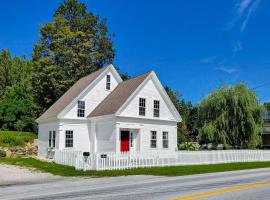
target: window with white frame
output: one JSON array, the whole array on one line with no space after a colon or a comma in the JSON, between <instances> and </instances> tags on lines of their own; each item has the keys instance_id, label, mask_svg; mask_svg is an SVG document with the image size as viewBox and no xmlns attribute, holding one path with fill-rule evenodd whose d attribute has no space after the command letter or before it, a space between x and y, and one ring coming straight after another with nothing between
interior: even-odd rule
<instances>
[{"instance_id":1,"label":"window with white frame","mask_svg":"<svg viewBox=\"0 0 270 200\"><path fill-rule=\"evenodd\" d=\"M155 131L151 131L151 135L150 146L152 148L156 148L157 146L157 132Z\"/></svg>"},{"instance_id":2,"label":"window with white frame","mask_svg":"<svg viewBox=\"0 0 270 200\"><path fill-rule=\"evenodd\" d=\"M111 79L110 75L107 75L106 78L106 89L109 90L110 90L111 86Z\"/></svg>"},{"instance_id":3,"label":"window with white frame","mask_svg":"<svg viewBox=\"0 0 270 200\"><path fill-rule=\"evenodd\" d=\"M49 131L49 147L51 148L55 148L56 142L56 131Z\"/></svg>"},{"instance_id":4,"label":"window with white frame","mask_svg":"<svg viewBox=\"0 0 270 200\"><path fill-rule=\"evenodd\" d=\"M158 100L154 100L154 104L153 113L154 117L159 117L160 115L160 101Z\"/></svg>"},{"instance_id":5,"label":"window with white frame","mask_svg":"<svg viewBox=\"0 0 270 200\"><path fill-rule=\"evenodd\" d=\"M139 115L141 116L145 116L146 104L146 99L144 98L139 98Z\"/></svg>"},{"instance_id":6,"label":"window with white frame","mask_svg":"<svg viewBox=\"0 0 270 200\"><path fill-rule=\"evenodd\" d=\"M80 101L79 99L78 103L77 116L80 117L85 117L85 101Z\"/></svg>"},{"instance_id":7,"label":"window with white frame","mask_svg":"<svg viewBox=\"0 0 270 200\"><path fill-rule=\"evenodd\" d=\"M72 148L73 146L73 131L71 130L66 130L65 139L65 147L68 148Z\"/></svg>"},{"instance_id":8,"label":"window with white frame","mask_svg":"<svg viewBox=\"0 0 270 200\"><path fill-rule=\"evenodd\" d=\"M168 132L163 132L163 148L168 148L169 147L169 143Z\"/></svg>"}]
</instances>

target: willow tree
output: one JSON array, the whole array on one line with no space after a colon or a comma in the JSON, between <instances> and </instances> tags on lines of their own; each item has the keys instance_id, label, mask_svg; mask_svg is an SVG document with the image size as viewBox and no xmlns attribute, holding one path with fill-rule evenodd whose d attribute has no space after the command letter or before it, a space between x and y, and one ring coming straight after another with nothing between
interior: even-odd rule
<instances>
[{"instance_id":1,"label":"willow tree","mask_svg":"<svg viewBox=\"0 0 270 200\"><path fill-rule=\"evenodd\" d=\"M54 20L45 24L45 25L40 28L40 39L35 45L32 57L34 62L34 70L33 83L35 98L41 108L40 112L44 111L47 108L55 101L75 82L82 77L87 75L109 63L111 63L114 57L114 50L110 35L107 28L105 21L87 10L86 4L78 2L77 0L64 0L62 4L60 4L54 15Z\"/></svg>"},{"instance_id":2,"label":"willow tree","mask_svg":"<svg viewBox=\"0 0 270 200\"><path fill-rule=\"evenodd\" d=\"M264 107L260 105L260 103L254 91L248 90L245 84L239 84L232 86L222 87L212 93L199 104L199 134L198 139L201 144L211 143L215 145L219 144L223 144L225 147L229 145L235 148L255 148L259 146L261 142L260 131L261 133L263 122L263 117Z\"/></svg>"}]
</instances>

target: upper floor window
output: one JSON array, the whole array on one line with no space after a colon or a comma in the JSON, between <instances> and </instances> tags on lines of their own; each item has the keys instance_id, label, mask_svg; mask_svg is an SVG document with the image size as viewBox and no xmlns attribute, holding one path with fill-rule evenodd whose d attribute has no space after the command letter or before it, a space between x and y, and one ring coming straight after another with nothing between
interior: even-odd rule
<instances>
[{"instance_id":1,"label":"upper floor window","mask_svg":"<svg viewBox=\"0 0 270 200\"><path fill-rule=\"evenodd\" d=\"M157 146L157 132L155 131L151 131L151 135L150 146L152 148L156 148Z\"/></svg>"},{"instance_id":2,"label":"upper floor window","mask_svg":"<svg viewBox=\"0 0 270 200\"><path fill-rule=\"evenodd\" d=\"M78 101L78 105L77 116L80 117L85 117L85 101Z\"/></svg>"},{"instance_id":3,"label":"upper floor window","mask_svg":"<svg viewBox=\"0 0 270 200\"><path fill-rule=\"evenodd\" d=\"M106 89L109 90L110 90L111 86L111 79L110 75L107 75L106 80Z\"/></svg>"},{"instance_id":4,"label":"upper floor window","mask_svg":"<svg viewBox=\"0 0 270 200\"><path fill-rule=\"evenodd\" d=\"M73 131L71 130L67 130L65 136L65 147L68 148L72 148L73 146Z\"/></svg>"},{"instance_id":5,"label":"upper floor window","mask_svg":"<svg viewBox=\"0 0 270 200\"><path fill-rule=\"evenodd\" d=\"M55 143L56 139L56 132L54 131L49 131L49 147L55 148L56 142Z\"/></svg>"},{"instance_id":6,"label":"upper floor window","mask_svg":"<svg viewBox=\"0 0 270 200\"><path fill-rule=\"evenodd\" d=\"M168 136L168 132L163 132L163 148L168 148L168 140L169 140Z\"/></svg>"},{"instance_id":7,"label":"upper floor window","mask_svg":"<svg viewBox=\"0 0 270 200\"><path fill-rule=\"evenodd\" d=\"M139 98L139 115L141 116L145 116L146 99L144 98Z\"/></svg>"},{"instance_id":8,"label":"upper floor window","mask_svg":"<svg viewBox=\"0 0 270 200\"><path fill-rule=\"evenodd\" d=\"M154 108L153 113L154 117L159 117L160 115L160 101L156 100L154 100L154 106L153 110Z\"/></svg>"}]
</instances>

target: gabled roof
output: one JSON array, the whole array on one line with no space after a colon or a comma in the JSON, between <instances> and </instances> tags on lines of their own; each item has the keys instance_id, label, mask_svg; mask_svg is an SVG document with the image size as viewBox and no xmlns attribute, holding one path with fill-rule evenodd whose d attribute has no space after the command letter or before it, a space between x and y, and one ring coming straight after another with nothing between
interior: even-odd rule
<instances>
[{"instance_id":1,"label":"gabled roof","mask_svg":"<svg viewBox=\"0 0 270 200\"><path fill-rule=\"evenodd\" d=\"M48 109L37 119L37 121L44 120L52 118L57 117L58 114L76 98L85 88L89 85L104 71L105 71L106 67L104 67L95 72L91 73L91 74L80 79L65 93Z\"/></svg>"},{"instance_id":2,"label":"gabled roof","mask_svg":"<svg viewBox=\"0 0 270 200\"><path fill-rule=\"evenodd\" d=\"M113 114L117 112L119 108L123 105L130 96L142 83L151 73L152 72L149 72L128 80L121 83L103 100L88 116L89 117L87 118L100 116Z\"/></svg>"}]
</instances>

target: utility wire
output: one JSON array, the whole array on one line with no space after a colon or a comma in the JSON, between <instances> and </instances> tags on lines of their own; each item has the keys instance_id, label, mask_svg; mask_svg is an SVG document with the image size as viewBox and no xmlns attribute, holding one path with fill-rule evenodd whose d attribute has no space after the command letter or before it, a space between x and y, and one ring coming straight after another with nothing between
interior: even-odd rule
<instances>
[{"instance_id":1,"label":"utility wire","mask_svg":"<svg viewBox=\"0 0 270 200\"><path fill-rule=\"evenodd\" d=\"M253 88L251 89L254 90L261 88L265 86L270 85L270 82L266 82Z\"/></svg>"}]
</instances>

